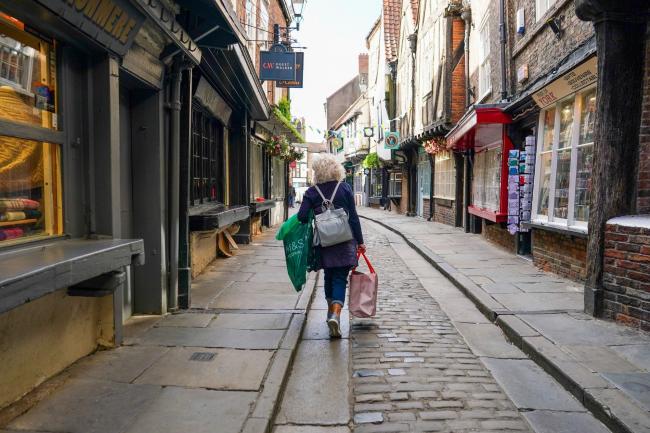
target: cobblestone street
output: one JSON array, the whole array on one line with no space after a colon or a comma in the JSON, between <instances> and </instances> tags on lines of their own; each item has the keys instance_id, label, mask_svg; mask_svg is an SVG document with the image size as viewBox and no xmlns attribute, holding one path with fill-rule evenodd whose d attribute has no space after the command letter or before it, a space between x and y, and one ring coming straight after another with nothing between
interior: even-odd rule
<instances>
[{"instance_id":1,"label":"cobblestone street","mask_svg":"<svg viewBox=\"0 0 650 433\"><path fill-rule=\"evenodd\" d=\"M371 319L352 319L341 341L327 342L321 282L317 290L276 422L275 433L376 432L545 432L605 433L609 431L553 379L536 366L526 355L510 343L496 326L488 321L462 293L395 234L374 223L364 221L363 225L370 258L379 275L380 283L377 315Z\"/></svg>"},{"instance_id":2,"label":"cobblestone street","mask_svg":"<svg viewBox=\"0 0 650 433\"><path fill-rule=\"evenodd\" d=\"M502 431L507 430L530 431L527 424L478 358L469 348L444 312L424 288L419 279L390 245L386 236L373 229L366 230L370 252L381 282L377 317L373 320L353 319L352 324L352 358L355 432L392 431ZM437 284L443 286L448 284L442 277ZM366 424L383 420L381 425Z\"/></svg>"}]
</instances>

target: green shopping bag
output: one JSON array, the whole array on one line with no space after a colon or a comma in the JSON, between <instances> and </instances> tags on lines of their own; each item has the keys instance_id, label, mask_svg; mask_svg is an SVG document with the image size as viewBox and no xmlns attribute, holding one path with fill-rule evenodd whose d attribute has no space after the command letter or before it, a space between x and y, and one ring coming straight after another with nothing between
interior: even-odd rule
<instances>
[{"instance_id":1,"label":"green shopping bag","mask_svg":"<svg viewBox=\"0 0 650 433\"><path fill-rule=\"evenodd\" d=\"M303 224L297 219L297 215L292 216L282 225L276 236L276 240L282 240L284 247L286 264L289 277L296 291L302 290L307 278L308 267L310 259L313 255L313 248L312 244L313 240L313 213L310 213L308 223Z\"/></svg>"}]
</instances>

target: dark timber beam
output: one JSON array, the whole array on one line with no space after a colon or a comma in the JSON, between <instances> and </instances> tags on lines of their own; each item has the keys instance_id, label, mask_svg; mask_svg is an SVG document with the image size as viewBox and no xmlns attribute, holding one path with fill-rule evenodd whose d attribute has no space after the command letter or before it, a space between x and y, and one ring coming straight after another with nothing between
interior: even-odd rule
<instances>
[{"instance_id":1,"label":"dark timber beam","mask_svg":"<svg viewBox=\"0 0 650 433\"><path fill-rule=\"evenodd\" d=\"M647 23L650 6L648 0L576 0L576 13L580 19L593 22L596 31L598 62L598 100L596 116L592 194L590 211L587 268L587 279L585 287L585 312L597 316L601 314L603 302L602 278L603 274L605 223L612 217L634 213L638 162L640 120L642 105L643 71Z\"/></svg>"}]
</instances>

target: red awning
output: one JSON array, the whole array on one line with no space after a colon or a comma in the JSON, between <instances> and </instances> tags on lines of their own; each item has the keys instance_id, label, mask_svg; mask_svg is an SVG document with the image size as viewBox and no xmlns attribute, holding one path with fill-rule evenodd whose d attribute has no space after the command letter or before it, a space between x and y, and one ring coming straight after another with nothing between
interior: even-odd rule
<instances>
[{"instance_id":1,"label":"red awning","mask_svg":"<svg viewBox=\"0 0 650 433\"><path fill-rule=\"evenodd\" d=\"M482 148L502 141L503 133L503 124L507 124L512 122L511 116L503 112L502 108L491 106L484 106L476 105L466 113L446 136L448 149L454 149L465 150L471 148Z\"/></svg>"}]
</instances>

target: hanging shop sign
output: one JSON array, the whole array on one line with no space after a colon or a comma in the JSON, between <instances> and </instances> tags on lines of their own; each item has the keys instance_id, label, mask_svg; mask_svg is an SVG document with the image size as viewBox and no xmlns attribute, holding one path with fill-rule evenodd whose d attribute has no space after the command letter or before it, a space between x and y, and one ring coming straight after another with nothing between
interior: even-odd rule
<instances>
[{"instance_id":1,"label":"hanging shop sign","mask_svg":"<svg viewBox=\"0 0 650 433\"><path fill-rule=\"evenodd\" d=\"M331 148L334 150L339 151L343 149L343 142L341 139L337 138L332 138L331 141Z\"/></svg>"},{"instance_id":2,"label":"hanging shop sign","mask_svg":"<svg viewBox=\"0 0 650 433\"><path fill-rule=\"evenodd\" d=\"M121 56L126 54L135 36L138 32L145 19L144 15L137 10L128 0L39 0L37 1L62 17L70 24L79 29L88 36Z\"/></svg>"},{"instance_id":3,"label":"hanging shop sign","mask_svg":"<svg viewBox=\"0 0 650 433\"><path fill-rule=\"evenodd\" d=\"M281 88L303 88L303 84L304 66L304 52L296 52L296 80L281 80L276 82L276 87Z\"/></svg>"},{"instance_id":4,"label":"hanging shop sign","mask_svg":"<svg viewBox=\"0 0 650 433\"><path fill-rule=\"evenodd\" d=\"M363 130L364 137L367 138L372 138L374 135L374 128L372 127L365 127Z\"/></svg>"},{"instance_id":5,"label":"hanging shop sign","mask_svg":"<svg viewBox=\"0 0 650 433\"><path fill-rule=\"evenodd\" d=\"M385 140L385 149L390 150L395 150L399 148L399 132L395 131L386 131L384 136Z\"/></svg>"},{"instance_id":6,"label":"hanging shop sign","mask_svg":"<svg viewBox=\"0 0 650 433\"><path fill-rule=\"evenodd\" d=\"M597 81L598 73L597 57L593 57L560 77L547 86L532 95L534 100L541 109L554 103L571 94L575 93Z\"/></svg>"},{"instance_id":7,"label":"hanging shop sign","mask_svg":"<svg viewBox=\"0 0 650 433\"><path fill-rule=\"evenodd\" d=\"M213 88L202 76L195 90L194 98L214 116L218 119L225 125L229 124L232 113L232 109L226 102Z\"/></svg>"},{"instance_id":8,"label":"hanging shop sign","mask_svg":"<svg viewBox=\"0 0 650 433\"><path fill-rule=\"evenodd\" d=\"M260 80L265 81L296 81L296 73L297 53L293 52L267 51L260 51Z\"/></svg>"}]
</instances>

